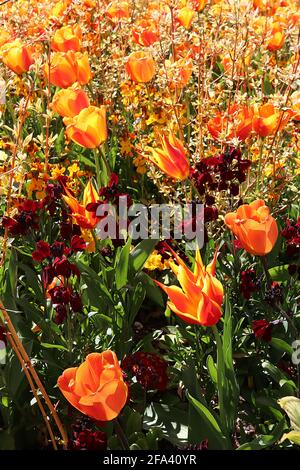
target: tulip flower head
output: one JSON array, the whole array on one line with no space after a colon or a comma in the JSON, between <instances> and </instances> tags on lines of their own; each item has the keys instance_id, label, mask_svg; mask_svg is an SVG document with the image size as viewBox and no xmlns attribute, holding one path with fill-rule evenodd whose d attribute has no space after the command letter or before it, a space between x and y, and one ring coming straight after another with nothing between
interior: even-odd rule
<instances>
[{"instance_id":1,"label":"tulip flower head","mask_svg":"<svg viewBox=\"0 0 300 470\"><path fill-rule=\"evenodd\" d=\"M187 6L186 6L182 8L177 12L177 20L180 24L182 26L186 29L188 30L191 26L193 19L195 15L195 11Z\"/></svg>"},{"instance_id":2,"label":"tulip flower head","mask_svg":"<svg viewBox=\"0 0 300 470\"><path fill-rule=\"evenodd\" d=\"M281 130L287 123L291 116L291 113L285 112L287 113L282 114L282 112L271 103L267 103L254 109L253 124L253 129L259 136L264 137L274 134L277 130Z\"/></svg>"},{"instance_id":3,"label":"tulip flower head","mask_svg":"<svg viewBox=\"0 0 300 470\"><path fill-rule=\"evenodd\" d=\"M1 55L3 63L10 69L14 72L19 75L29 70L29 68L34 62L31 48L23 44L20 39L16 39L15 41L7 43L1 48Z\"/></svg>"},{"instance_id":4,"label":"tulip flower head","mask_svg":"<svg viewBox=\"0 0 300 470\"><path fill-rule=\"evenodd\" d=\"M86 210L87 205L92 203L96 203L99 199L98 194L91 181L89 181L84 189L83 198L82 204L78 202L71 192L67 189L65 189L66 195L63 195L63 199L70 208L72 212L72 218L75 224L79 225L83 229L93 229L96 225L99 219L94 213Z\"/></svg>"},{"instance_id":5,"label":"tulip flower head","mask_svg":"<svg viewBox=\"0 0 300 470\"><path fill-rule=\"evenodd\" d=\"M170 263L171 268L178 280L181 287L175 286L167 286L157 281L153 281L162 288L169 298L168 306L177 316L187 323L208 326L213 326L218 322L222 314L221 307L224 293L222 284L215 276L217 254L216 252L212 262L206 268L203 264L199 248L196 252L194 271L191 271L177 254L170 248L170 250L178 264Z\"/></svg>"},{"instance_id":6,"label":"tulip flower head","mask_svg":"<svg viewBox=\"0 0 300 470\"><path fill-rule=\"evenodd\" d=\"M51 48L55 51L66 52L70 50L75 51L79 51L81 46L82 33L80 27L77 23L76 25L70 25L64 26L56 31L51 42Z\"/></svg>"},{"instance_id":7,"label":"tulip flower head","mask_svg":"<svg viewBox=\"0 0 300 470\"><path fill-rule=\"evenodd\" d=\"M168 138L165 134L161 138L161 148L155 149L150 149L153 154L148 156L148 159L154 164L162 171L172 178L179 180L184 180L188 178L190 169L189 162L187 156L187 152L183 145L181 141L174 136L174 134L170 133Z\"/></svg>"},{"instance_id":8,"label":"tulip flower head","mask_svg":"<svg viewBox=\"0 0 300 470\"><path fill-rule=\"evenodd\" d=\"M139 52L134 52L130 54L127 60L125 67L126 71L132 80L141 83L145 83L151 81L155 73L155 63L151 54L147 52L141 51Z\"/></svg>"},{"instance_id":9,"label":"tulip flower head","mask_svg":"<svg viewBox=\"0 0 300 470\"><path fill-rule=\"evenodd\" d=\"M66 126L66 133L69 139L86 148L95 148L104 142L107 138L106 113L106 108L103 106L100 107L90 106L81 110L79 114L73 117L69 118L68 117L64 118L64 123Z\"/></svg>"},{"instance_id":10,"label":"tulip flower head","mask_svg":"<svg viewBox=\"0 0 300 470\"><path fill-rule=\"evenodd\" d=\"M115 353L109 350L99 353L92 353L88 355L83 363L78 367L73 367L65 370L62 375L58 378L57 384L60 390L69 403L81 412L93 419L101 421L109 421L117 417L126 403L128 394L128 388L123 378L123 374L119 364Z\"/></svg>"},{"instance_id":11,"label":"tulip flower head","mask_svg":"<svg viewBox=\"0 0 300 470\"><path fill-rule=\"evenodd\" d=\"M249 253L253 255L263 256L269 253L273 248L276 242L278 235L278 229L276 221L270 214L269 208L265 205L264 201L259 199L249 204L241 205L236 212L233 212L226 214L224 221L237 238L243 248Z\"/></svg>"},{"instance_id":12,"label":"tulip flower head","mask_svg":"<svg viewBox=\"0 0 300 470\"><path fill-rule=\"evenodd\" d=\"M89 107L89 99L85 91L81 89L77 83L72 86L72 87L58 91L54 96L51 105L52 110L58 114L63 117L73 117L80 113L81 110Z\"/></svg>"}]
</instances>

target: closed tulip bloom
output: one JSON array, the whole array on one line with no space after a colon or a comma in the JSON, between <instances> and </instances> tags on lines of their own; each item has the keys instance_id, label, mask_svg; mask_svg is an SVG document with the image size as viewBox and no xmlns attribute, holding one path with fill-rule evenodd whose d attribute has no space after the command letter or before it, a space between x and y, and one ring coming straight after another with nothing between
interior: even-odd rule
<instances>
[{"instance_id":1,"label":"closed tulip bloom","mask_svg":"<svg viewBox=\"0 0 300 470\"><path fill-rule=\"evenodd\" d=\"M82 203L79 203L72 193L67 188L65 191L67 195L63 195L63 199L70 208L72 212L72 218L75 224L80 226L80 228L85 229L93 229L96 225L99 220L93 212L85 210L89 204L93 204L97 202L99 198L98 194L91 181L89 181L86 186L84 190Z\"/></svg>"},{"instance_id":2,"label":"closed tulip bloom","mask_svg":"<svg viewBox=\"0 0 300 470\"><path fill-rule=\"evenodd\" d=\"M48 63L44 64L44 72L46 76L50 81L50 83L56 86L63 88L67 88L77 81L78 69L75 53L73 51L69 51L65 53L59 52L54 53L51 57L50 68L50 75L49 70Z\"/></svg>"},{"instance_id":3,"label":"closed tulip bloom","mask_svg":"<svg viewBox=\"0 0 300 470\"><path fill-rule=\"evenodd\" d=\"M181 141L174 136L171 132L168 138L165 134L161 138L161 143L162 147L157 149L150 149L152 154L148 156L148 159L154 164L162 171L172 178L179 180L185 180L189 175L190 168L186 150L183 145Z\"/></svg>"},{"instance_id":4,"label":"closed tulip bloom","mask_svg":"<svg viewBox=\"0 0 300 470\"><path fill-rule=\"evenodd\" d=\"M224 221L237 238L243 248L249 253L253 255L263 256L269 253L273 248L276 242L278 235L278 229L276 221L270 214L269 208L265 205L264 201L259 199L249 204L241 205L236 212L233 212L226 214Z\"/></svg>"},{"instance_id":5,"label":"closed tulip bloom","mask_svg":"<svg viewBox=\"0 0 300 470\"><path fill-rule=\"evenodd\" d=\"M262 137L266 137L267 136L275 133L278 129L282 129L286 124L290 118L290 113L285 113L282 117L282 112L271 103L267 103L263 105L255 108L254 112L253 121L253 128L256 133Z\"/></svg>"},{"instance_id":6,"label":"closed tulip bloom","mask_svg":"<svg viewBox=\"0 0 300 470\"><path fill-rule=\"evenodd\" d=\"M58 379L57 384L61 392L71 405L90 418L100 421L110 421L117 417L126 403L128 394L128 388L123 378L123 373L115 353L109 350L99 353L92 353L88 355L83 363L78 367L67 368Z\"/></svg>"},{"instance_id":7,"label":"closed tulip bloom","mask_svg":"<svg viewBox=\"0 0 300 470\"><path fill-rule=\"evenodd\" d=\"M66 126L66 133L69 139L86 148L95 148L104 142L107 138L106 113L106 108L103 106L100 107L90 106L84 109L77 115L72 118L64 118L64 123Z\"/></svg>"},{"instance_id":8,"label":"closed tulip bloom","mask_svg":"<svg viewBox=\"0 0 300 470\"><path fill-rule=\"evenodd\" d=\"M77 80L81 85L85 85L86 84L92 79L92 75L89 63L88 53L75 52L75 56L78 68L77 75Z\"/></svg>"},{"instance_id":9,"label":"closed tulip bloom","mask_svg":"<svg viewBox=\"0 0 300 470\"><path fill-rule=\"evenodd\" d=\"M230 108L229 113L218 112L215 117L209 120L207 124L208 129L211 135L216 139L223 137L229 140L237 138L243 142L250 134L252 130L253 109L246 107L241 108L234 104ZM227 131L226 135L223 134Z\"/></svg>"},{"instance_id":10,"label":"closed tulip bloom","mask_svg":"<svg viewBox=\"0 0 300 470\"><path fill-rule=\"evenodd\" d=\"M1 48L1 55L3 63L10 69L14 72L19 75L29 70L29 68L34 62L31 48L23 44L20 39L16 39L15 41L7 43Z\"/></svg>"},{"instance_id":11,"label":"closed tulip bloom","mask_svg":"<svg viewBox=\"0 0 300 470\"><path fill-rule=\"evenodd\" d=\"M58 91L54 96L51 105L52 110L58 114L63 117L73 117L78 114L79 114L81 110L86 108L90 105L88 97L84 90L82 90L78 84L72 85L72 87Z\"/></svg>"},{"instance_id":12,"label":"closed tulip bloom","mask_svg":"<svg viewBox=\"0 0 300 470\"><path fill-rule=\"evenodd\" d=\"M285 36L282 29L281 25L278 23L274 23L272 29L270 37L267 44L267 49L271 51L275 51L281 49L285 41Z\"/></svg>"},{"instance_id":13,"label":"closed tulip bloom","mask_svg":"<svg viewBox=\"0 0 300 470\"><path fill-rule=\"evenodd\" d=\"M139 83L145 83L151 81L155 73L155 62L151 54L147 52L141 51L139 52L135 52L131 53L127 59L126 63L125 68L131 79Z\"/></svg>"},{"instance_id":14,"label":"closed tulip bloom","mask_svg":"<svg viewBox=\"0 0 300 470\"><path fill-rule=\"evenodd\" d=\"M193 19L195 15L195 11L187 6L185 6L178 11L176 17L181 26L188 30L191 26Z\"/></svg>"},{"instance_id":15,"label":"closed tulip bloom","mask_svg":"<svg viewBox=\"0 0 300 470\"><path fill-rule=\"evenodd\" d=\"M171 251L177 263L170 263L171 268L179 282L180 286L167 286L157 281L153 281L162 288L169 298L168 307L182 320L190 324L197 324L205 326L213 326L218 322L222 314L221 308L224 294L223 287L220 281L215 277L215 273L217 253L216 253L212 262L206 268L203 264L199 248L196 252L194 271L191 271L177 254L170 248Z\"/></svg>"},{"instance_id":16,"label":"closed tulip bloom","mask_svg":"<svg viewBox=\"0 0 300 470\"><path fill-rule=\"evenodd\" d=\"M70 50L75 51L79 51L81 44L82 34L80 26L78 24L74 25L70 25L64 26L56 31L51 42L51 48L55 51L66 52Z\"/></svg>"},{"instance_id":17,"label":"closed tulip bloom","mask_svg":"<svg viewBox=\"0 0 300 470\"><path fill-rule=\"evenodd\" d=\"M119 20L123 18L129 18L130 16L130 10L128 2L124 1L118 2L117 0L116 2L112 2L108 8L107 7L106 13L108 17L114 20Z\"/></svg>"}]
</instances>

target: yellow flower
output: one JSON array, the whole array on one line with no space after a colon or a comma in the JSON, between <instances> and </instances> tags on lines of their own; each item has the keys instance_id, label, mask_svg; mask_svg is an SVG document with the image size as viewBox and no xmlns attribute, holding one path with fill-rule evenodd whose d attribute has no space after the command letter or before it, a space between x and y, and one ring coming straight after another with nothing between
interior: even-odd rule
<instances>
[{"instance_id":1,"label":"yellow flower","mask_svg":"<svg viewBox=\"0 0 300 470\"><path fill-rule=\"evenodd\" d=\"M51 176L53 179L57 179L62 176L63 176L66 170L66 168L62 168L56 167L51 169Z\"/></svg>"}]
</instances>

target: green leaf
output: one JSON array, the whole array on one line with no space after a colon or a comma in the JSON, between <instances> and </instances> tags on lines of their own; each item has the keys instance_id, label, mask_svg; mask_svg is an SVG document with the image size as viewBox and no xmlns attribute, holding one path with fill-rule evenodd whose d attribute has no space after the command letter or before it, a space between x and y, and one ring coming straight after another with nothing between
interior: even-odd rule
<instances>
[{"instance_id":1,"label":"green leaf","mask_svg":"<svg viewBox=\"0 0 300 470\"><path fill-rule=\"evenodd\" d=\"M298 445L300 445L300 431L292 431L283 435L281 441L279 442L282 442L287 439L288 439L292 442Z\"/></svg>"},{"instance_id":2,"label":"green leaf","mask_svg":"<svg viewBox=\"0 0 300 470\"><path fill-rule=\"evenodd\" d=\"M207 362L206 363L208 371L212 380L216 385L217 383L217 369L213 359L211 355L210 354L207 358Z\"/></svg>"},{"instance_id":3,"label":"green leaf","mask_svg":"<svg viewBox=\"0 0 300 470\"><path fill-rule=\"evenodd\" d=\"M121 249L119 257L117 257L116 263L116 271L115 276L116 286L117 290L119 290L125 286L127 284L128 278L129 255L131 246L131 240L129 237L125 245Z\"/></svg>"},{"instance_id":4,"label":"green leaf","mask_svg":"<svg viewBox=\"0 0 300 470\"><path fill-rule=\"evenodd\" d=\"M256 438L252 441L244 444L237 448L236 450L260 450L270 446L276 443L280 438L284 429L285 425L285 419L283 418L272 431L272 434L268 435L261 435Z\"/></svg>"},{"instance_id":5,"label":"green leaf","mask_svg":"<svg viewBox=\"0 0 300 470\"><path fill-rule=\"evenodd\" d=\"M290 420L292 429L300 432L300 399L297 398L293 396L286 396L277 401L281 407L282 407L287 414Z\"/></svg>"},{"instance_id":6,"label":"green leaf","mask_svg":"<svg viewBox=\"0 0 300 470\"><path fill-rule=\"evenodd\" d=\"M68 348L65 347L61 345L52 344L48 343L41 343L41 347L42 346L47 349L56 349L68 351Z\"/></svg>"},{"instance_id":7,"label":"green leaf","mask_svg":"<svg viewBox=\"0 0 300 470\"><path fill-rule=\"evenodd\" d=\"M188 441L188 418L186 410L174 406L170 407L166 404L152 403L145 408L143 423L143 428L146 430L150 430L159 429L166 440L177 446L184 446Z\"/></svg>"},{"instance_id":8,"label":"green leaf","mask_svg":"<svg viewBox=\"0 0 300 470\"><path fill-rule=\"evenodd\" d=\"M273 337L270 344L280 351L285 352L291 355L292 355L294 351L292 347L285 341L279 338L275 338Z\"/></svg>"},{"instance_id":9,"label":"green leaf","mask_svg":"<svg viewBox=\"0 0 300 470\"><path fill-rule=\"evenodd\" d=\"M136 273L142 269L149 256L150 256L159 240L153 239L145 239L140 242L133 250L130 254L130 267L132 271Z\"/></svg>"},{"instance_id":10,"label":"green leaf","mask_svg":"<svg viewBox=\"0 0 300 470\"><path fill-rule=\"evenodd\" d=\"M290 265L286 264L288 265L277 266L270 269L268 271L272 280L275 281L281 281L281 282L289 280L291 276L290 275L288 271L288 266Z\"/></svg>"},{"instance_id":11,"label":"green leaf","mask_svg":"<svg viewBox=\"0 0 300 470\"><path fill-rule=\"evenodd\" d=\"M139 311L145 297L146 293L146 292L141 282L139 282L135 287L134 291L130 299L130 305L129 310L130 308L129 319L129 324L132 325L134 321L136 316Z\"/></svg>"},{"instance_id":12,"label":"green leaf","mask_svg":"<svg viewBox=\"0 0 300 470\"><path fill-rule=\"evenodd\" d=\"M205 406L199 401L188 394L187 396L189 401L193 407L197 412L199 416L198 426L204 430L206 438L209 440L210 446L213 450L217 449L221 449L223 450L231 448L230 442L223 433L217 421L213 415L206 406Z\"/></svg>"}]
</instances>

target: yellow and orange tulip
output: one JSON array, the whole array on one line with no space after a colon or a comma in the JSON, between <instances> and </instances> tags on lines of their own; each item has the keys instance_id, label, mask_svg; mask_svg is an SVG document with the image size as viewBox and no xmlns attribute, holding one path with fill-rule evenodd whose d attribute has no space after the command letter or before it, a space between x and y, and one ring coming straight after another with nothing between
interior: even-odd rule
<instances>
[{"instance_id":1,"label":"yellow and orange tulip","mask_svg":"<svg viewBox=\"0 0 300 470\"><path fill-rule=\"evenodd\" d=\"M145 83L151 81L155 73L155 62L151 54L147 52L141 51L139 52L134 52L130 54L125 65L126 72L128 73L131 79L139 83Z\"/></svg>"},{"instance_id":2,"label":"yellow and orange tulip","mask_svg":"<svg viewBox=\"0 0 300 470\"><path fill-rule=\"evenodd\" d=\"M133 39L135 43L141 46L150 46L159 40L160 35L157 28L157 24L151 20L142 20L137 22L133 28L132 33Z\"/></svg>"},{"instance_id":3,"label":"yellow and orange tulip","mask_svg":"<svg viewBox=\"0 0 300 470\"><path fill-rule=\"evenodd\" d=\"M177 18L177 20L180 24L182 26L186 29L188 30L190 28L195 15L195 11L187 6L185 6L178 11L176 16Z\"/></svg>"},{"instance_id":4,"label":"yellow and orange tulip","mask_svg":"<svg viewBox=\"0 0 300 470\"><path fill-rule=\"evenodd\" d=\"M51 47L53 51L60 52L66 52L70 50L75 51L79 51L81 44L82 34L80 26L77 24L75 25L70 25L64 26L56 31L51 42Z\"/></svg>"},{"instance_id":5,"label":"yellow and orange tulip","mask_svg":"<svg viewBox=\"0 0 300 470\"><path fill-rule=\"evenodd\" d=\"M106 111L105 106L98 107L90 106L81 110L79 114L73 117L69 118L68 117L64 118L64 123L66 126L66 133L69 139L82 146L88 148L95 148L104 142L107 138Z\"/></svg>"},{"instance_id":6,"label":"yellow and orange tulip","mask_svg":"<svg viewBox=\"0 0 300 470\"><path fill-rule=\"evenodd\" d=\"M51 56L50 71L47 62L44 66L44 71L45 75L51 84L63 88L67 88L74 84L77 80L77 74L78 68L74 51L69 51L65 53L57 52Z\"/></svg>"},{"instance_id":7,"label":"yellow and orange tulip","mask_svg":"<svg viewBox=\"0 0 300 470\"><path fill-rule=\"evenodd\" d=\"M63 199L70 208L72 212L72 218L75 224L79 226L83 229L93 229L96 225L99 220L99 218L95 216L94 212L88 211L87 212L86 208L89 204L97 202L99 198L98 194L91 181L89 181L86 186L84 190L82 203L79 203L72 193L67 189L65 189L66 195L63 195Z\"/></svg>"},{"instance_id":8,"label":"yellow and orange tulip","mask_svg":"<svg viewBox=\"0 0 300 470\"><path fill-rule=\"evenodd\" d=\"M290 118L291 114L286 112L282 117L282 112L271 103L267 103L254 109L253 124L253 129L259 136L264 137L274 134L278 130L282 129L287 123Z\"/></svg>"},{"instance_id":9,"label":"yellow and orange tulip","mask_svg":"<svg viewBox=\"0 0 300 470\"><path fill-rule=\"evenodd\" d=\"M222 314L221 306L222 306L224 292L222 284L215 276L217 254L216 252L212 262L206 268L203 264L199 248L196 253L194 269L192 272L177 254L170 248L171 251L177 263L170 263L171 268L178 280L181 287L177 286L167 286L157 281L153 281L162 288L169 298L168 306L180 319L190 324L197 324L205 326L213 326L218 322Z\"/></svg>"},{"instance_id":10,"label":"yellow and orange tulip","mask_svg":"<svg viewBox=\"0 0 300 470\"><path fill-rule=\"evenodd\" d=\"M110 4L106 11L107 16L112 19L115 20L125 19L130 17L130 10L128 2L124 1L119 2L115 1Z\"/></svg>"},{"instance_id":11,"label":"yellow and orange tulip","mask_svg":"<svg viewBox=\"0 0 300 470\"><path fill-rule=\"evenodd\" d=\"M171 132L168 138L165 134L161 138L161 143L162 147L157 149L150 149L152 154L148 156L148 159L154 164L162 171L172 178L179 180L184 180L188 178L190 169L189 162L187 156L187 152L183 145L181 141L174 136Z\"/></svg>"},{"instance_id":12,"label":"yellow and orange tulip","mask_svg":"<svg viewBox=\"0 0 300 470\"><path fill-rule=\"evenodd\" d=\"M92 79L92 75L89 63L88 53L75 52L75 57L77 64L77 80L81 85L85 85L86 84Z\"/></svg>"},{"instance_id":13,"label":"yellow and orange tulip","mask_svg":"<svg viewBox=\"0 0 300 470\"><path fill-rule=\"evenodd\" d=\"M249 253L253 255L263 256L269 253L273 248L276 242L278 235L278 229L276 221L270 214L269 208L265 204L263 200L258 199L250 204L241 205L236 212L227 213L224 219L225 223L238 239L242 247Z\"/></svg>"},{"instance_id":14,"label":"yellow and orange tulip","mask_svg":"<svg viewBox=\"0 0 300 470\"><path fill-rule=\"evenodd\" d=\"M218 139L227 131L226 135L222 136L228 140L235 138L237 138L242 141L243 141L249 136L252 130L252 126L253 110L247 107L241 107L241 108L236 105L231 105L228 115L227 113L218 112L215 117L209 120L207 124L207 127L211 135L216 139Z\"/></svg>"},{"instance_id":15,"label":"yellow and orange tulip","mask_svg":"<svg viewBox=\"0 0 300 470\"><path fill-rule=\"evenodd\" d=\"M78 367L67 368L58 379L57 384L61 392L71 405L87 416L96 420L103 421L109 421L117 417L126 403L128 394L128 388L123 378L123 374L116 355L113 351L108 350L101 353L92 353L88 355L83 363Z\"/></svg>"},{"instance_id":16,"label":"yellow and orange tulip","mask_svg":"<svg viewBox=\"0 0 300 470\"><path fill-rule=\"evenodd\" d=\"M78 84L74 84L72 87L58 91L54 96L51 105L52 110L58 114L63 117L73 117L78 114L79 114L81 110L86 108L90 105L88 97L84 90L82 90Z\"/></svg>"},{"instance_id":17,"label":"yellow and orange tulip","mask_svg":"<svg viewBox=\"0 0 300 470\"><path fill-rule=\"evenodd\" d=\"M280 24L281 23L273 23L272 29L271 31L270 38L268 41L267 45L267 49L271 51L276 51L282 48L283 45L285 41L285 36L282 28Z\"/></svg>"},{"instance_id":18,"label":"yellow and orange tulip","mask_svg":"<svg viewBox=\"0 0 300 470\"><path fill-rule=\"evenodd\" d=\"M20 39L16 39L15 41L4 44L1 49L1 55L3 63L10 69L14 72L19 75L23 73L28 71L30 66L34 63L34 61L31 48L23 44Z\"/></svg>"}]
</instances>

